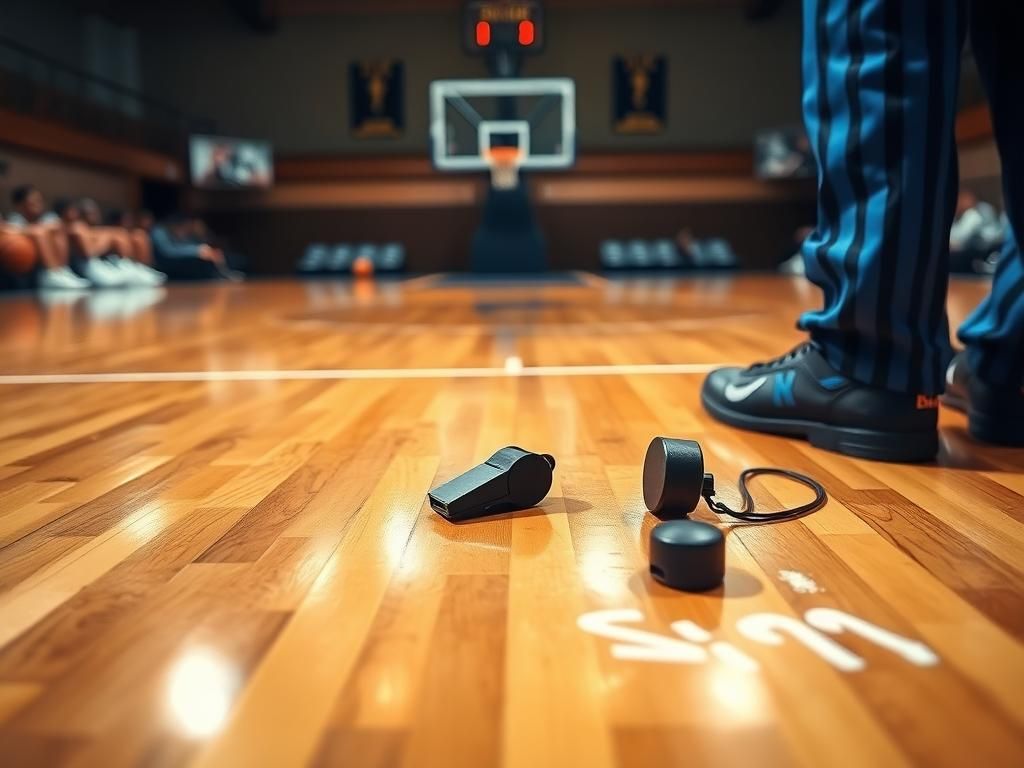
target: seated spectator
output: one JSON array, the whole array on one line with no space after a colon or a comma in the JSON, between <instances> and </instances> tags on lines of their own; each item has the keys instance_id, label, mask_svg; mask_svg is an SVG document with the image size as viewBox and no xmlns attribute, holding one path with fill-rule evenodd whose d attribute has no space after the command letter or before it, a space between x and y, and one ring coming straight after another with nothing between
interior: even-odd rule
<instances>
[{"instance_id":1,"label":"seated spectator","mask_svg":"<svg viewBox=\"0 0 1024 768\"><path fill-rule=\"evenodd\" d=\"M231 269L223 251L210 245L205 239L205 224L201 229L195 225L195 220L179 215L170 218L160 225L154 227L151 234L156 265L172 279L186 280L209 279L223 277L234 280L242 279L242 275Z\"/></svg>"},{"instance_id":2,"label":"seated spectator","mask_svg":"<svg viewBox=\"0 0 1024 768\"><path fill-rule=\"evenodd\" d=\"M107 212L104 218L104 223L107 228L124 233L127 240L127 247L133 260L141 264L152 266L153 261L152 252L152 247L149 236L149 228L143 229L137 222L137 217L130 211L123 211L114 209Z\"/></svg>"},{"instance_id":3,"label":"seated spectator","mask_svg":"<svg viewBox=\"0 0 1024 768\"><path fill-rule=\"evenodd\" d=\"M188 220L187 227L190 238L195 242L212 244L213 238L204 220L198 217L192 217Z\"/></svg>"},{"instance_id":4,"label":"seated spectator","mask_svg":"<svg viewBox=\"0 0 1024 768\"><path fill-rule=\"evenodd\" d=\"M36 278L37 287L44 290L56 289L63 290L90 288L90 282L76 275L69 266L70 246L67 233L59 217L54 213L46 211L45 201L40 191L31 185L20 185L12 191L11 200L14 211L7 219L7 232L17 232L31 241L38 255Z\"/></svg>"},{"instance_id":5,"label":"seated spectator","mask_svg":"<svg viewBox=\"0 0 1024 768\"><path fill-rule=\"evenodd\" d=\"M102 258L106 252L104 248L95 243L88 226L83 219L81 209L78 204L68 199L62 198L54 201L53 212L57 217L69 242L71 267L80 275L89 280L92 285L103 288L118 287L126 284L125 276L113 265Z\"/></svg>"},{"instance_id":6,"label":"seated spectator","mask_svg":"<svg viewBox=\"0 0 1024 768\"><path fill-rule=\"evenodd\" d=\"M239 277L244 276L246 269L246 259L240 254L231 250L227 241L213 232L202 218L194 216L189 219L188 229L190 236L194 242L207 244L221 251L224 256L224 262L231 271L237 272Z\"/></svg>"},{"instance_id":7,"label":"seated spectator","mask_svg":"<svg viewBox=\"0 0 1024 768\"><path fill-rule=\"evenodd\" d=\"M88 259L100 258L99 263L120 278L123 284L155 286L166 282L166 276L150 266L152 262L151 246L147 235L134 227L134 221L127 221L132 226L124 226L125 220L124 214L117 212L112 217L116 223L105 222L99 205L93 199L85 198L78 203L81 213L82 222L78 229L78 244Z\"/></svg>"}]
</instances>

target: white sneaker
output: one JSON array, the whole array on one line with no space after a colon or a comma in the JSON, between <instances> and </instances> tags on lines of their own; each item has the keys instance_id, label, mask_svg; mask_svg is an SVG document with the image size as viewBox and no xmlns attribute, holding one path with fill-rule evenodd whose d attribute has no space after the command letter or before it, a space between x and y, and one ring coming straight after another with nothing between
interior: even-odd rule
<instances>
[{"instance_id":1,"label":"white sneaker","mask_svg":"<svg viewBox=\"0 0 1024 768\"><path fill-rule=\"evenodd\" d=\"M102 258L106 267L120 275L125 286L143 286L148 285L134 267L134 262L128 259L113 255Z\"/></svg>"},{"instance_id":2,"label":"white sneaker","mask_svg":"<svg viewBox=\"0 0 1024 768\"><path fill-rule=\"evenodd\" d=\"M101 258L87 259L82 269L87 279L96 286L104 288L111 287L119 287L125 285L128 281L124 272L112 264L108 264Z\"/></svg>"},{"instance_id":3,"label":"white sneaker","mask_svg":"<svg viewBox=\"0 0 1024 768\"><path fill-rule=\"evenodd\" d=\"M102 258L103 264L112 271L115 271L122 277L124 285L129 286L142 285L141 281L132 267L132 262L129 260L116 255L109 255Z\"/></svg>"},{"instance_id":4,"label":"white sneaker","mask_svg":"<svg viewBox=\"0 0 1024 768\"><path fill-rule=\"evenodd\" d=\"M38 277L37 285L40 290L84 290L90 287L90 282L76 275L67 267L44 270Z\"/></svg>"},{"instance_id":5,"label":"white sneaker","mask_svg":"<svg viewBox=\"0 0 1024 768\"><path fill-rule=\"evenodd\" d=\"M167 280L167 276L163 273L147 265L140 262L125 260L122 259L122 264L127 266L128 268L136 277L138 284L148 287L158 287L163 285Z\"/></svg>"}]
</instances>

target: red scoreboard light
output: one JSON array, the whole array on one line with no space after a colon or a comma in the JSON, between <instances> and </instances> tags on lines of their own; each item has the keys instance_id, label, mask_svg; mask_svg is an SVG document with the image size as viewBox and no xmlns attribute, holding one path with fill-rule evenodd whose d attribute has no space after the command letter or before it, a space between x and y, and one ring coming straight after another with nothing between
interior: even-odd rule
<instances>
[{"instance_id":1,"label":"red scoreboard light","mask_svg":"<svg viewBox=\"0 0 1024 768\"><path fill-rule=\"evenodd\" d=\"M534 44L536 31L535 24L532 20L524 19L518 23L518 41L521 46L530 46Z\"/></svg>"},{"instance_id":2,"label":"red scoreboard light","mask_svg":"<svg viewBox=\"0 0 1024 768\"><path fill-rule=\"evenodd\" d=\"M486 21L477 21L475 29L475 40L476 46L481 48L489 46L491 41L491 32L490 23Z\"/></svg>"},{"instance_id":3,"label":"red scoreboard light","mask_svg":"<svg viewBox=\"0 0 1024 768\"><path fill-rule=\"evenodd\" d=\"M539 52L543 49L544 35L543 8L540 0L472 0L464 5L464 46L468 53L483 53L493 50L504 50L525 53Z\"/></svg>"}]
</instances>

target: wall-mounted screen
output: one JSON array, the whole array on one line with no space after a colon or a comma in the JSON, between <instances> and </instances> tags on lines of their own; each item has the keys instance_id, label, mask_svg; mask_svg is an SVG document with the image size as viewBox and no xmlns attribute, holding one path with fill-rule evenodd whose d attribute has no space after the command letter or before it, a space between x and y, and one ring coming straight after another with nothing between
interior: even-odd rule
<instances>
[{"instance_id":1,"label":"wall-mounted screen","mask_svg":"<svg viewBox=\"0 0 1024 768\"><path fill-rule=\"evenodd\" d=\"M196 135L190 138L190 158L191 178L194 186L207 189L267 188L273 184L273 160L272 147L268 142L212 136Z\"/></svg>"}]
</instances>

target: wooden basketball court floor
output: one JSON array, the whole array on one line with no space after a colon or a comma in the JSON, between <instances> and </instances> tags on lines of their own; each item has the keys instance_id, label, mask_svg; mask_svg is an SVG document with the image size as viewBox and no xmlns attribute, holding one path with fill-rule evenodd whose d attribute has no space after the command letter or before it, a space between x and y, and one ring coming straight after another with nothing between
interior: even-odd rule
<instances>
[{"instance_id":1,"label":"wooden basketball court floor","mask_svg":"<svg viewBox=\"0 0 1024 768\"><path fill-rule=\"evenodd\" d=\"M773 357L798 340L794 315L819 297L802 279L764 277L613 282L582 275L577 285L459 286L424 277L403 283L284 282L171 287L166 294L99 294L44 306L24 297L0 300L0 761L10 766L588 766L1021 766L1024 751L1024 452L975 445L958 413L942 412L942 457L932 466L899 466L843 458L788 439L737 432L711 422L699 408L699 385L709 367ZM646 537L654 521L643 506L638 479L646 445L655 434L699 439L725 498L735 500L735 477L747 465L795 468L821 480L831 496L827 507L802 521L747 527L727 521L728 572L724 589L699 596L669 591L647 574ZM541 508L460 525L448 524L425 504L426 491L511 443L557 456L554 486ZM806 490L766 479L754 494L764 506L799 504ZM954 284L950 315L959 320L984 293L982 283Z\"/></svg>"}]
</instances>

